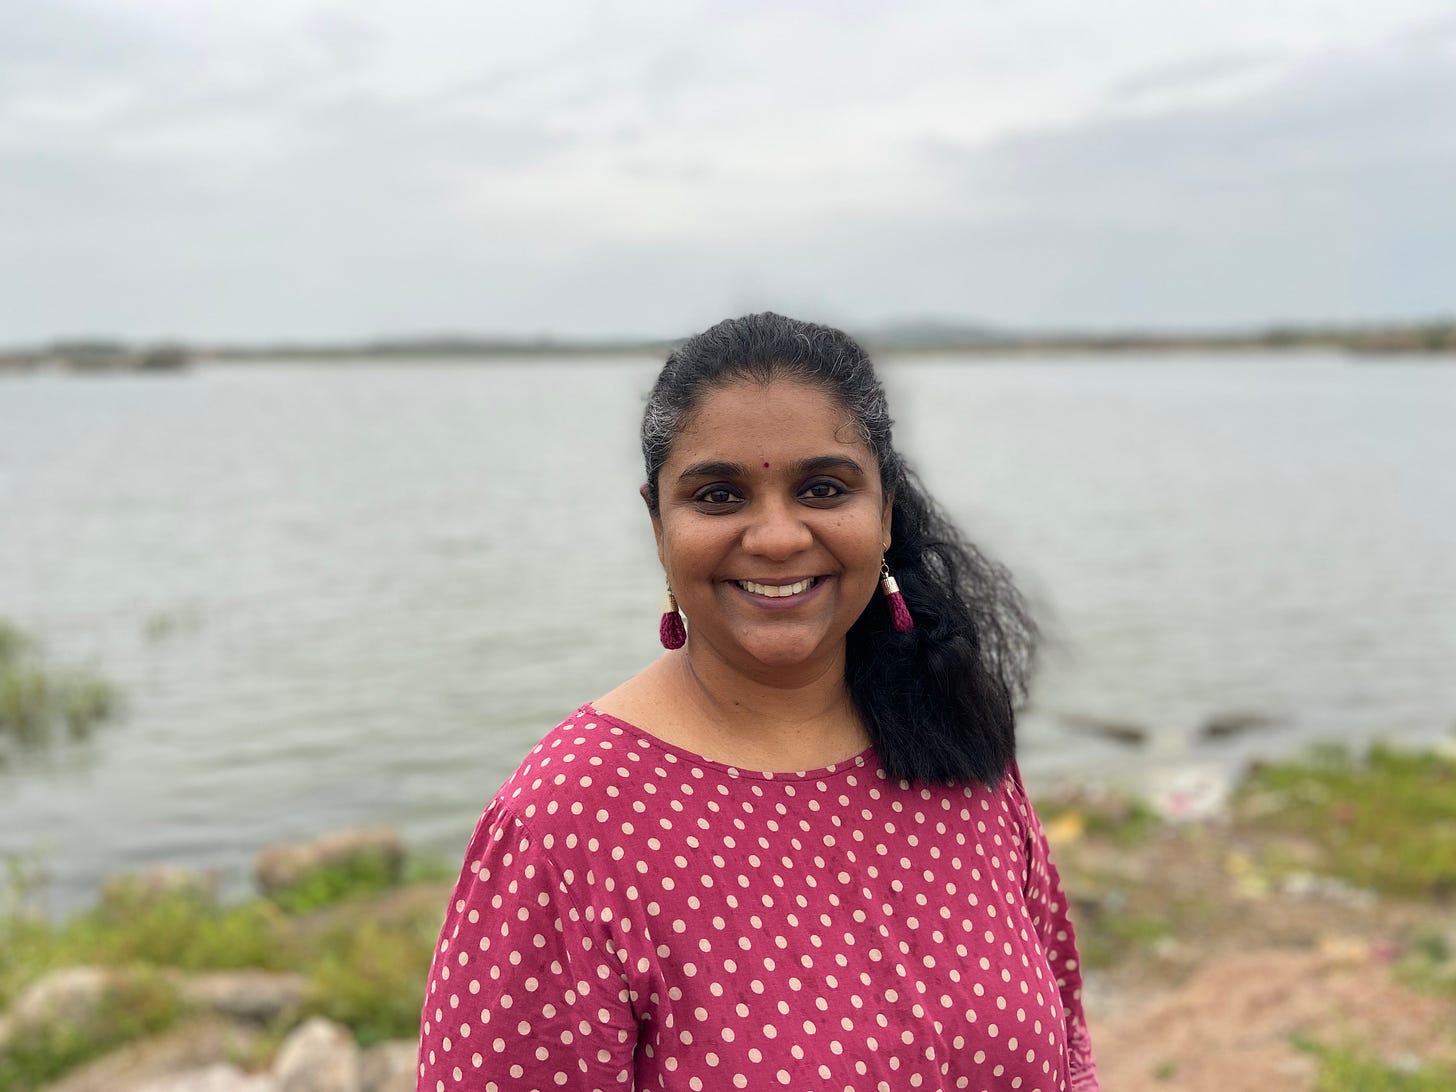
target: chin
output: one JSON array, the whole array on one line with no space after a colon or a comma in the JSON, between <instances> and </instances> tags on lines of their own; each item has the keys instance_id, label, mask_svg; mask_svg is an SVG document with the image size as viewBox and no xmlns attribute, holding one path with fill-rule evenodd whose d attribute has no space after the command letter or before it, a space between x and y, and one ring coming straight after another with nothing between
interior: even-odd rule
<instances>
[{"instance_id":1,"label":"chin","mask_svg":"<svg viewBox=\"0 0 1456 1092\"><path fill-rule=\"evenodd\" d=\"M743 655L755 663L767 668L795 669L824 658L828 654L824 645L818 642L808 638L801 640L783 640L745 643L741 648Z\"/></svg>"}]
</instances>

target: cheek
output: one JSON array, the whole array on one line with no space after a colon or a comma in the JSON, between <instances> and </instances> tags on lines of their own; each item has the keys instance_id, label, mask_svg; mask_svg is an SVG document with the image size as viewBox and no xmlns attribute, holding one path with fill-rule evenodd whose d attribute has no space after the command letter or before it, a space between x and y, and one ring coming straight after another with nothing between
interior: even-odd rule
<instances>
[{"instance_id":1,"label":"cheek","mask_svg":"<svg viewBox=\"0 0 1456 1092\"><path fill-rule=\"evenodd\" d=\"M871 555L877 560L883 552L883 544L887 536L887 525L877 512L861 513L857 518L840 524L835 533L840 549L846 556L858 561Z\"/></svg>"},{"instance_id":2,"label":"cheek","mask_svg":"<svg viewBox=\"0 0 1456 1092\"><path fill-rule=\"evenodd\" d=\"M691 573L699 576L713 565L716 554L711 535L695 528L669 523L659 539L659 556L668 572Z\"/></svg>"}]
</instances>

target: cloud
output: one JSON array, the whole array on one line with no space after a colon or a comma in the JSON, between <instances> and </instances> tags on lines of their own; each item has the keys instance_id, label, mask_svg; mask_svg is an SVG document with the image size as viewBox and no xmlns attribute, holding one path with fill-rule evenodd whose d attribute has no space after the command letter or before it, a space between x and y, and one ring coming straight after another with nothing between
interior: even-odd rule
<instances>
[{"instance_id":1,"label":"cloud","mask_svg":"<svg viewBox=\"0 0 1456 1092\"><path fill-rule=\"evenodd\" d=\"M953 169L965 198L954 214L884 229L883 236L944 240L941 252L960 252L967 289L993 313L1032 322L1221 323L1294 317L1428 313L1448 306L1443 286L1456 282L1456 257L1405 271L1400 260L1415 239L1456 239L1456 215L1440 181L1456 178L1456 83L1451 62L1435 52L1392 48L1368 54L1330 56L1298 68L1256 94L1216 104L1172 107L1156 114L1116 115L960 149L935 146L921 150L930 162Z\"/></svg>"},{"instance_id":2,"label":"cloud","mask_svg":"<svg viewBox=\"0 0 1456 1092\"><path fill-rule=\"evenodd\" d=\"M1411 21L1433 7L1425 0L1205 8L1131 0L1093 19L1056 0L1029 0L1015 10L915 0L893 10L873 5L582 5L306 5L270 0L206 12L166 0L53 0L27 21L0 9L0 344L83 329L249 337L361 335L415 329L667 333L739 305L801 305L844 322L936 313L1018 323L1253 323L1267 316L1410 314L1435 306L1456 242L1441 182L1453 178L1451 27Z\"/></svg>"}]
</instances>

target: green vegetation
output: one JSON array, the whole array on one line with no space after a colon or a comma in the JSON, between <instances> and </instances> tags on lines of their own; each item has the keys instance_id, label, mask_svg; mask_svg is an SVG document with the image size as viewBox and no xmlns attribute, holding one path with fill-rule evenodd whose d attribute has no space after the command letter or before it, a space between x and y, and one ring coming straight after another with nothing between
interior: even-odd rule
<instances>
[{"instance_id":1,"label":"green vegetation","mask_svg":"<svg viewBox=\"0 0 1456 1092\"><path fill-rule=\"evenodd\" d=\"M297 914L319 909L353 896L383 892L398 883L398 868L385 852L376 851L356 854L347 861L318 868L308 873L297 884L271 892L269 898L286 912Z\"/></svg>"},{"instance_id":2,"label":"green vegetation","mask_svg":"<svg viewBox=\"0 0 1456 1092\"><path fill-rule=\"evenodd\" d=\"M1116 795L1101 795L1094 798L1082 794L1048 800L1038 805L1038 812L1044 826L1054 835L1060 833L1110 840L1121 846L1134 846L1143 842L1163 828L1163 820L1153 808L1143 800Z\"/></svg>"},{"instance_id":3,"label":"green vegetation","mask_svg":"<svg viewBox=\"0 0 1456 1092\"><path fill-rule=\"evenodd\" d=\"M213 971L247 968L301 973L306 978L305 999L294 1020L319 1013L350 1027L361 1044L417 1035L420 998L439 926L444 894L434 885L380 892L374 872L333 870L327 882L309 888L311 898L290 903L298 913L260 896L232 906L221 903L205 879L188 875L160 881L137 879L109 883L97 907L57 925L26 911L34 871L10 861L11 891L0 903L0 1008L9 1003L30 983L61 967L87 964L127 971L94 1018L52 1028L0 1050L0 1088L26 1090L129 1040L154 1034L185 1014L163 976L168 970ZM439 863L429 862L413 873L439 874Z\"/></svg>"},{"instance_id":4,"label":"green vegetation","mask_svg":"<svg viewBox=\"0 0 1456 1092\"><path fill-rule=\"evenodd\" d=\"M37 916L13 912L0 921L0 1004L8 1003L26 984L59 967L81 964L115 967L170 967L188 970L216 970L254 967L276 971L291 967L302 953L289 937L285 915L265 899L226 908L198 890L168 891L146 896L137 889L104 898L99 906L56 926Z\"/></svg>"},{"instance_id":5,"label":"green vegetation","mask_svg":"<svg viewBox=\"0 0 1456 1092\"><path fill-rule=\"evenodd\" d=\"M1446 897L1456 893L1456 760L1430 752L1405 752L1377 745L1361 760L1341 748L1320 748L1301 761L1257 767L1249 773L1235 800L1235 815L1295 840L1306 850L1312 847L1321 859L1320 871L1358 886L1396 895L1419 897Z\"/></svg>"},{"instance_id":6,"label":"green vegetation","mask_svg":"<svg viewBox=\"0 0 1456 1092\"><path fill-rule=\"evenodd\" d=\"M1083 965L1094 970L1115 967L1132 954L1149 954L1198 919L1203 904L1197 899L1163 886L1151 885L1124 867L1144 850L1157 852L1157 844L1182 836L1142 800L1119 795L1078 793L1039 801L1038 810L1075 908L1078 947Z\"/></svg>"},{"instance_id":7,"label":"green vegetation","mask_svg":"<svg viewBox=\"0 0 1456 1092\"><path fill-rule=\"evenodd\" d=\"M1456 998L1456 934L1435 904L1456 891L1456 758L1375 747L1360 758L1334 748L1251 770L1234 795L1227 818L1211 823L1168 824L1137 800L1083 796L1044 804L1041 813L1074 904L1084 965L1164 981L1186 970L1214 936L1247 944L1313 944L1333 922L1336 936L1351 919L1338 913L1355 887L1433 909L1389 946L1393 969L1403 980L1438 995ZM108 882L95 908L57 924L30 911L39 878L36 864L11 859L8 885L0 881L0 1008L49 971L84 963L118 970L117 986L92 1017L0 1048L0 1087L27 1090L128 1039L150 1035L187 1015L168 974L247 968L301 973L306 983L298 1011L263 1031L262 1042L275 1042L298 1020L317 1013L350 1027L361 1044L415 1036L423 986L454 864L430 858L408 860L401 883L399 864L365 854L344 865L322 867L284 891L234 904L222 903L206 876L179 874ZM1416 1092L1456 1087L1456 1071L1430 1059L1399 1065L1365 1050L1365 1044L1332 1046L1311 1040L1300 1045L1320 1061L1322 1089ZM1291 896L1282 884L1300 873L1341 881L1333 894ZM1157 1078L1177 1085L1177 1061L1160 1061ZM1436 1059L1456 1044L1432 1043ZM0 635L12 648L19 637L7 628ZM1307 916L1293 925L1288 909Z\"/></svg>"},{"instance_id":8,"label":"green vegetation","mask_svg":"<svg viewBox=\"0 0 1456 1092\"><path fill-rule=\"evenodd\" d=\"M1165 955L1179 961L1179 942L1218 930L1236 931L1274 943L1312 941L1310 919L1248 913L1253 904L1282 895L1311 904L1353 904L1383 896L1432 904L1456 895L1456 759L1434 751L1412 752L1377 746L1361 757L1339 748L1320 748L1292 761L1252 767L1233 794L1227 819L1213 824L1168 824L1140 801L1082 794L1041 802L1039 808L1072 901L1083 963L1093 969L1121 967L1134 960L1157 966ZM1456 997L1456 930L1427 923L1388 941L1401 980L1426 991Z\"/></svg>"},{"instance_id":9,"label":"green vegetation","mask_svg":"<svg viewBox=\"0 0 1456 1092\"><path fill-rule=\"evenodd\" d=\"M1132 948L1151 948L1156 942L1172 935L1172 928L1168 920L1145 913L1109 912L1099 907L1084 908L1077 922L1079 952L1083 966L1093 969L1112 967Z\"/></svg>"},{"instance_id":10,"label":"green vegetation","mask_svg":"<svg viewBox=\"0 0 1456 1092\"><path fill-rule=\"evenodd\" d=\"M141 969L119 977L116 985L105 993L96 1009L66 1022L48 1023L18 1036L0 1054L0 1088L21 1092L40 1087L73 1068L98 1057L127 1042L164 1031L178 1020L183 1012L175 991L160 975Z\"/></svg>"},{"instance_id":11,"label":"green vegetation","mask_svg":"<svg viewBox=\"0 0 1456 1092\"><path fill-rule=\"evenodd\" d=\"M1321 1063L1315 1092L1447 1092L1456 1087L1456 1066L1424 1063L1412 1058L1408 1063L1393 1065L1363 1051L1331 1047L1306 1039L1297 1039L1294 1044L1301 1050L1318 1058Z\"/></svg>"},{"instance_id":12,"label":"green vegetation","mask_svg":"<svg viewBox=\"0 0 1456 1092\"><path fill-rule=\"evenodd\" d=\"M423 986L439 929L438 910L389 927L367 920L352 930L335 929L327 939L327 943L310 965L307 1011L328 1017L353 1029L357 1040L364 1046L389 1039L412 1038L418 1034Z\"/></svg>"},{"instance_id":13,"label":"green vegetation","mask_svg":"<svg viewBox=\"0 0 1456 1092\"><path fill-rule=\"evenodd\" d=\"M1456 998L1456 926L1444 932L1432 927L1417 930L1406 939L1405 950L1395 968L1403 980L1415 988Z\"/></svg>"},{"instance_id":14,"label":"green vegetation","mask_svg":"<svg viewBox=\"0 0 1456 1092\"><path fill-rule=\"evenodd\" d=\"M0 618L0 762L6 755L3 745L9 740L23 748L39 749L48 746L62 727L72 739L86 738L94 725L115 714L119 699L113 687L104 680L82 669L50 667L40 661L34 644L14 626Z\"/></svg>"}]
</instances>

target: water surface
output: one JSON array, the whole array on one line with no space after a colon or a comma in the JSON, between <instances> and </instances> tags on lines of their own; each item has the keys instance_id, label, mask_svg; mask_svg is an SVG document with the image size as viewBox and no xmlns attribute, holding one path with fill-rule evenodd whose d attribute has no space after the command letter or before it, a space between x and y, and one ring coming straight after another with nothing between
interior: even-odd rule
<instances>
[{"instance_id":1,"label":"water surface","mask_svg":"<svg viewBox=\"0 0 1456 1092\"><path fill-rule=\"evenodd\" d=\"M127 693L127 715L86 742L22 756L0 769L0 853L40 854L62 907L87 899L99 875L163 861L220 868L235 887L261 845L356 823L395 822L414 844L457 855L482 804L537 737L579 703L602 693L654 655L661 580L640 498L635 426L657 361L635 360L213 365L174 375L8 378L0 389L0 613L39 636L53 660L92 664ZM1187 781L1214 783L1252 756L1285 754L1315 741L1448 739L1456 706L1456 367L1309 354L997 359L915 356L885 363L901 444L950 511L1025 583L1049 632L1047 655L1023 727L1023 767L1035 787L1059 778L1124 782L1157 795ZM1267 726L1220 742L1201 738L1208 719L1232 713L1266 717ZM1108 742L1086 725L1111 721L1147 733L1141 747Z\"/></svg>"}]
</instances>

